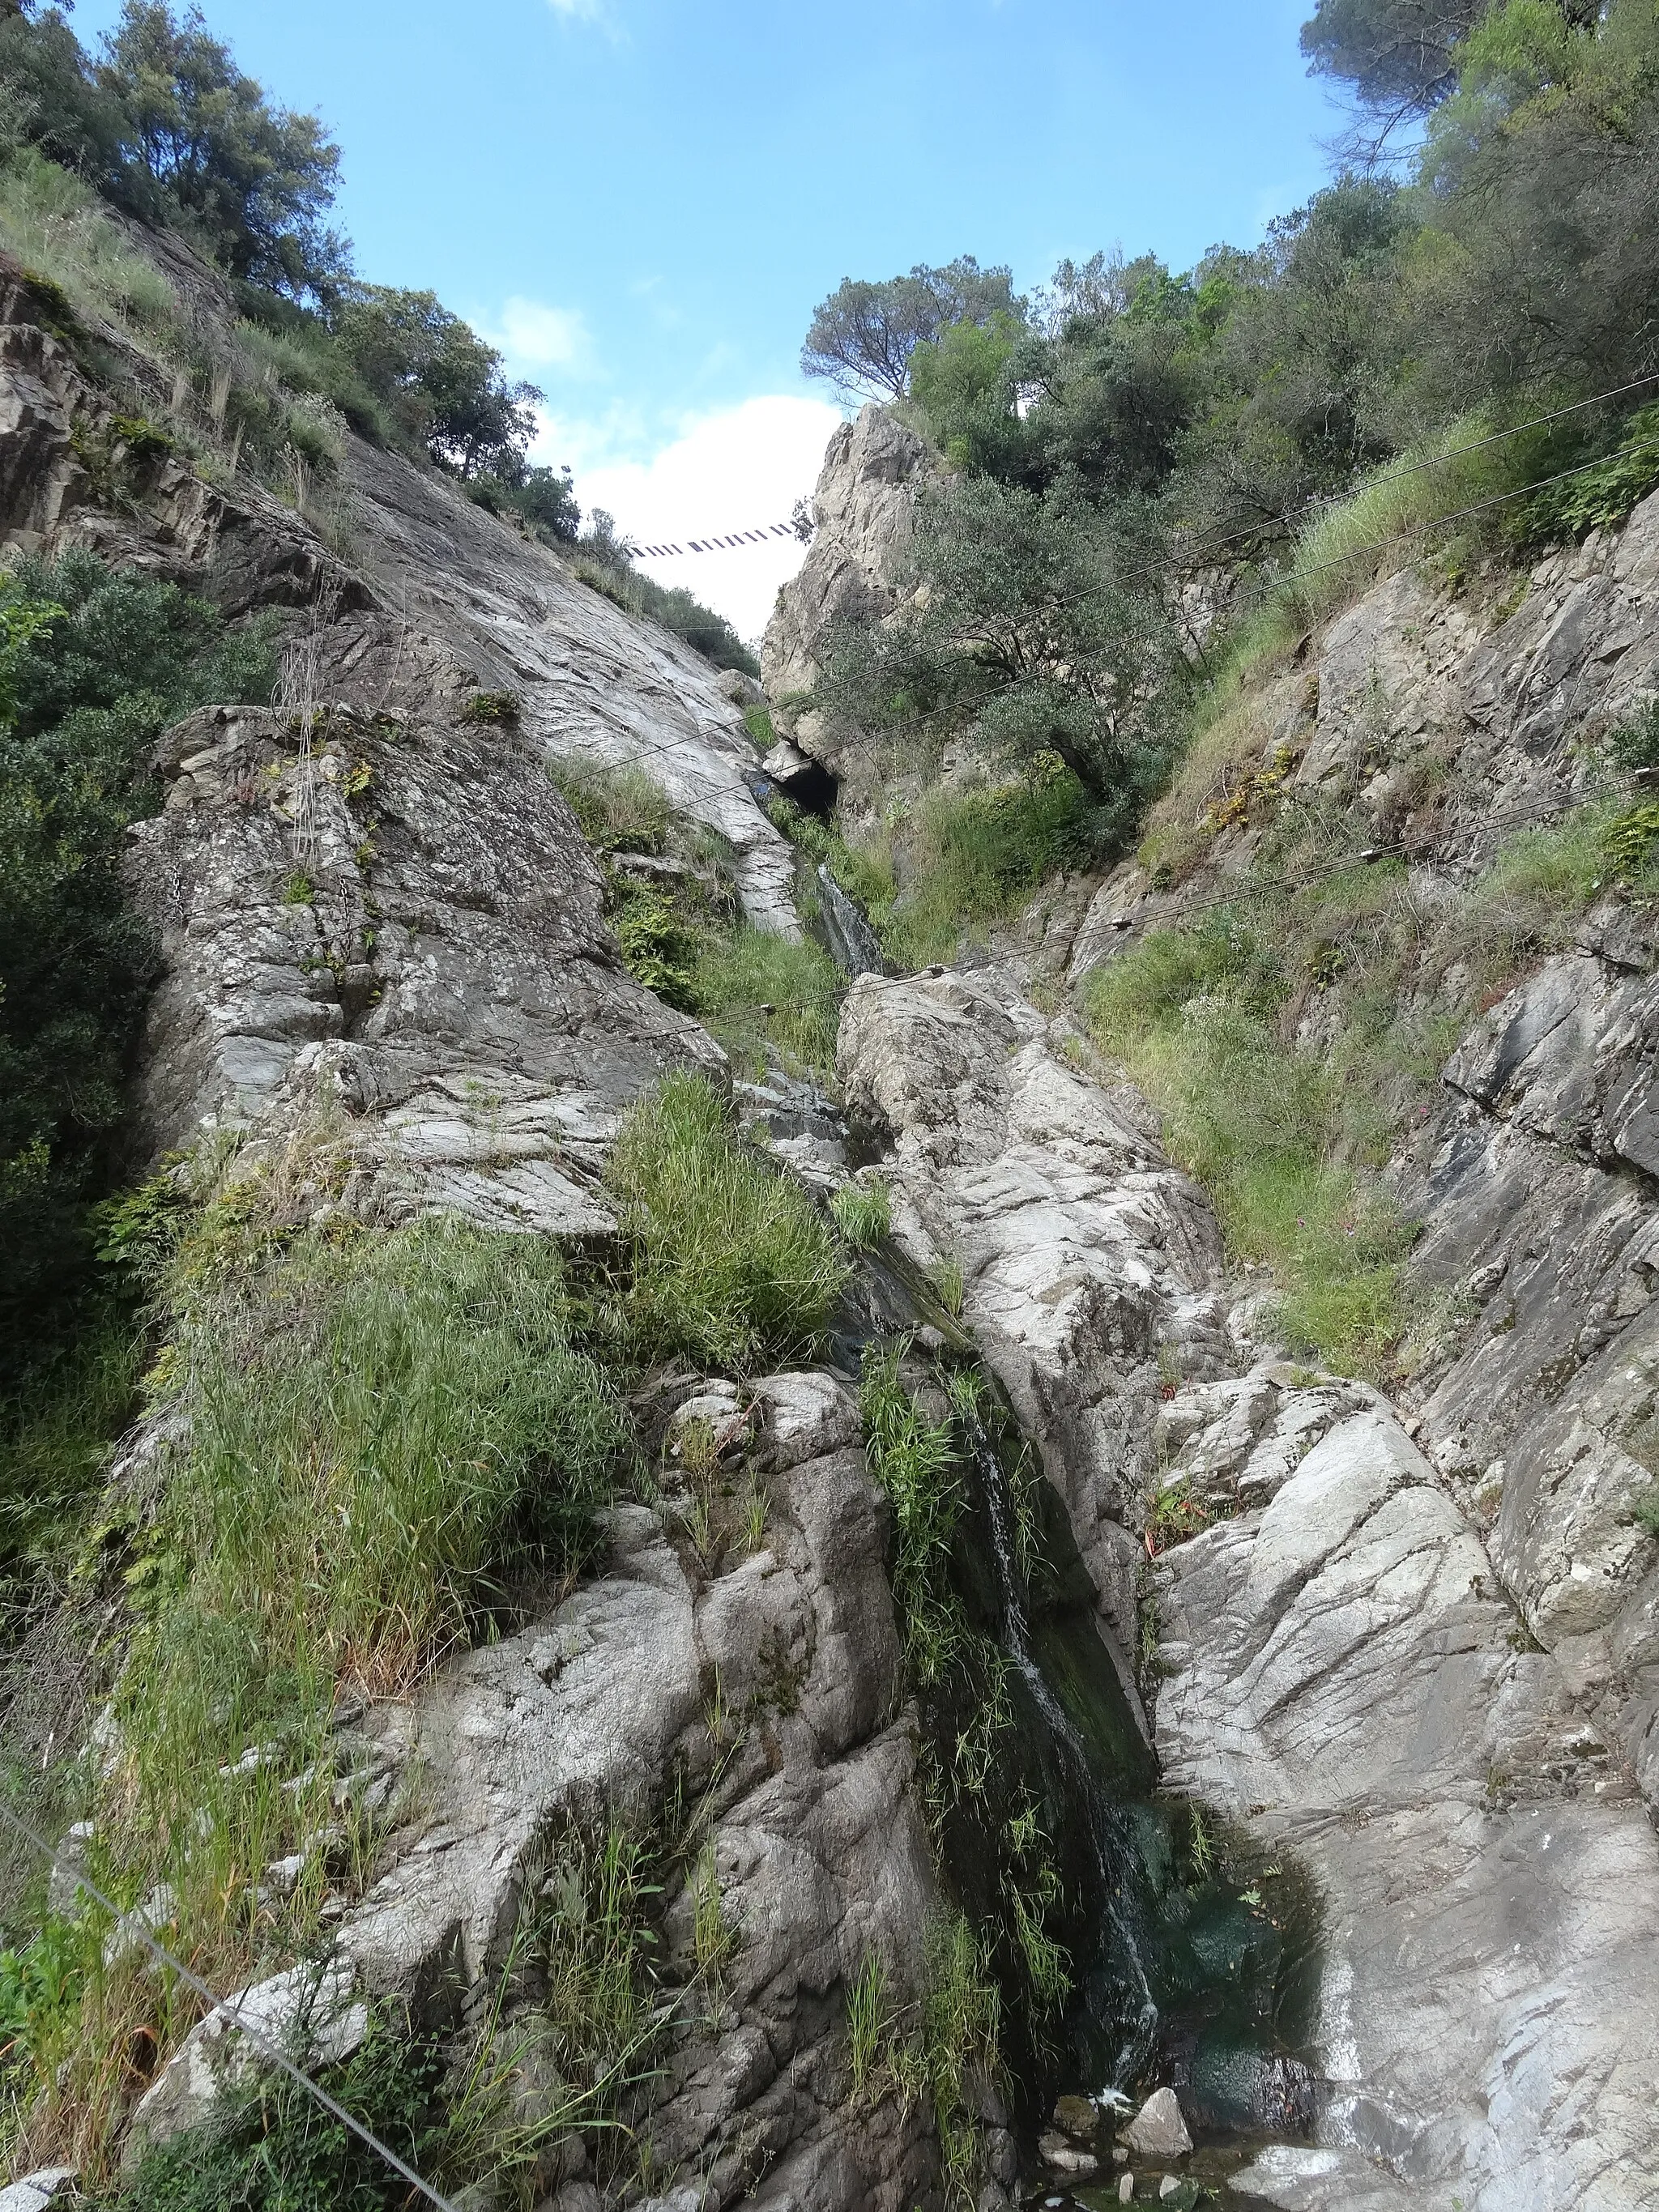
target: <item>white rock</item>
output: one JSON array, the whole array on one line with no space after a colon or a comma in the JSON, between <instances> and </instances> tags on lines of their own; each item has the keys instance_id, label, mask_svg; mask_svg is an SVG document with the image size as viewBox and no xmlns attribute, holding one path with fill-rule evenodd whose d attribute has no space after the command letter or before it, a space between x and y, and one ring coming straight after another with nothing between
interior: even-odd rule
<instances>
[{"instance_id":1,"label":"white rock","mask_svg":"<svg viewBox=\"0 0 1659 2212\"><path fill-rule=\"evenodd\" d=\"M1153 2092L1123 2131L1123 2139L1132 2152L1153 2160L1185 2156L1193 2148L1175 2091L1166 2086Z\"/></svg>"},{"instance_id":2,"label":"white rock","mask_svg":"<svg viewBox=\"0 0 1659 2212\"><path fill-rule=\"evenodd\" d=\"M0 2189L0 2212L43 2212L43 2209L72 2188L77 2179L77 2171L71 2166L38 2169Z\"/></svg>"},{"instance_id":3,"label":"white rock","mask_svg":"<svg viewBox=\"0 0 1659 2212\"><path fill-rule=\"evenodd\" d=\"M271 2063L237 2023L245 2021L308 2072L338 2063L360 2046L368 2029L368 2007L355 1997L356 1973L349 1959L337 1956L319 1966L304 1963L243 1990L196 2025L135 2108L129 2156L203 2120L222 2089L239 2085Z\"/></svg>"}]
</instances>

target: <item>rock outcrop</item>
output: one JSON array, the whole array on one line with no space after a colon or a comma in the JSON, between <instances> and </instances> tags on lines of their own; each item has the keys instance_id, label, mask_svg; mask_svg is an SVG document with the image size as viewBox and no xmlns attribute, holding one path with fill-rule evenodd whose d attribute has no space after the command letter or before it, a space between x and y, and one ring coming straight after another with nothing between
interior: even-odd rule
<instances>
[{"instance_id":1,"label":"rock outcrop","mask_svg":"<svg viewBox=\"0 0 1659 2212\"><path fill-rule=\"evenodd\" d=\"M14 271L0 281L0 517L7 543L51 555L82 545L211 595L234 614L279 605L299 611L280 709L205 708L168 733L156 757L166 803L131 834L126 878L158 933L163 961L136 1080L135 1151L147 1157L231 1131L257 1152L323 1115L352 1167L343 1204L371 1225L440 1207L495 1228L587 1238L613 1227L596 1175L622 1111L675 1066L727 1077L719 1048L627 975L602 915L602 875L547 771L550 756L647 768L678 811L726 838L750 917L793 933L793 857L755 802L740 698L673 637L630 617L439 477L352 441L337 546L258 489L213 487L173 453L124 462L114 410ZM616 1819L663 1829L676 1808L717 1888L723 1958L696 1984L698 1901L682 1865L662 1932L676 2011L650 2122L655 2173L676 2205L755 2200L785 2212L903 2211L937 2197L938 2144L925 2104L852 2098L847 2076L846 1986L871 1957L914 1995L937 1896L884 1568L885 1510L866 1471L855 1405L835 1379L800 1374L759 1386L751 1467L767 1510L760 1547L708 1563L687 1537L679 1506L619 1508L600 1571L532 1628L459 1658L412 1698L371 1706L339 1741L350 1798L384 1848L375 1886L325 1917L335 1942L320 1979L298 1966L240 1994L240 2005L323 2065L349 2049L370 1997L394 1996L439 2030L483 2017L557 1843ZM199 2119L251 2062L239 2031L220 2013L195 2030L148 2092L132 2148ZM593 2212L579 2148L544 2178L562 2212ZM118 501L86 464L103 440L122 478Z\"/></svg>"},{"instance_id":2,"label":"rock outcrop","mask_svg":"<svg viewBox=\"0 0 1659 2212\"><path fill-rule=\"evenodd\" d=\"M1074 1036L989 975L855 984L844 1011L840 1055L850 1099L887 1137L899 1235L923 1265L952 1255L963 1271L963 1312L1035 1426L1121 1636L1128 1564L1154 1487L1177 1481L1213 1523L1157 1555L1140 1596L1158 1643L1153 1733L1168 1781L1221 1808L1270 1856L1291 1851L1316 1878L1326 1910L1314 2060L1319 2081L1316 2144L1273 2148L1231 2185L1248 2199L1328 2212L1400 2206L1607 2208L1650 2203L1659 2187L1659 2128L1645 2087L1659 2055L1659 1849L1618 1749L1580 1703L1572 1674L1531 1638L1476 1528L1378 1392L1279 1364L1251 1345L1247 1307L1231 1310L1213 1224L1200 1194L1168 1166L1133 1098L1097 1087Z\"/></svg>"},{"instance_id":3,"label":"rock outcrop","mask_svg":"<svg viewBox=\"0 0 1659 2212\"><path fill-rule=\"evenodd\" d=\"M809 692L818 678L827 635L836 622L878 618L896 603L893 586L908 544L914 488L926 469L927 452L921 440L884 408L872 403L830 437L814 496L815 538L799 572L781 589L762 647L763 678L778 725L808 753L836 767L835 748L817 715L792 707L792 696Z\"/></svg>"},{"instance_id":4,"label":"rock outcrop","mask_svg":"<svg viewBox=\"0 0 1659 2212\"><path fill-rule=\"evenodd\" d=\"M885 1504L865 1469L856 1403L831 1376L799 1372L758 1383L753 1466L769 1501L762 1547L708 1566L697 1554L676 1509L617 1508L605 1571L532 1628L455 1661L417 1703L374 1707L360 1721L388 1803L417 1808L386 1837L380 1881L338 1925L337 1954L349 1978L331 1994L331 2024L362 1996L393 1996L441 2020L459 1990L477 2006L493 2002L516 1937L574 1840L617 1817L645 1828L676 1803L712 1879L731 1956L699 1984L692 1887L668 1903L663 1992L673 2021L648 2120L656 2173L697 2178L696 2205L906 2212L931 2190L937 2160L925 2112L914 2104L855 2100L848 2081L845 1989L875 1956L899 1990L922 1985L924 1936L939 1899L915 1790L914 1721L896 1707L900 1654L884 1569ZM204 2117L227 2069L206 2065L198 2029L147 2095L138 2122L157 2137ZM269 1984L253 2008L276 2007ZM419 1784L400 1800L398 1777Z\"/></svg>"},{"instance_id":5,"label":"rock outcrop","mask_svg":"<svg viewBox=\"0 0 1659 2212\"><path fill-rule=\"evenodd\" d=\"M158 934L165 972L150 1003L137 1088L137 1132L151 1153L189 1146L208 1128L274 1134L320 1108L343 1116L361 1182L353 1202L380 1219L442 1206L489 1225L586 1235L611 1225L596 1175L622 1111L672 1066L700 1066L723 1080L724 1058L696 1024L667 1009L622 969L601 914L601 875L532 744L507 726L468 725L457 672L428 655L422 720L336 708L305 749L289 719L263 710L208 708L169 732L161 751L168 792L162 812L134 826L126 875ZM380 629L378 617L348 617L330 634L331 650L349 652Z\"/></svg>"},{"instance_id":6,"label":"rock outcrop","mask_svg":"<svg viewBox=\"0 0 1659 2212\"><path fill-rule=\"evenodd\" d=\"M0 541L52 556L72 545L169 577L238 614L265 607L319 608L327 637L321 659L331 688L313 697L419 716L436 657L447 690L516 691L524 733L548 753L609 766L638 765L661 784L681 812L715 830L732 845L745 908L758 926L793 934L793 855L751 794L757 757L738 702L723 690L719 673L672 634L630 615L575 577L555 552L468 501L453 483L344 432L345 470L325 515L332 544L305 517L250 480L211 483L175 453L133 453L119 434L125 416L46 321L20 269L0 256ZM137 388L155 380L156 368L109 330L97 335Z\"/></svg>"}]
</instances>

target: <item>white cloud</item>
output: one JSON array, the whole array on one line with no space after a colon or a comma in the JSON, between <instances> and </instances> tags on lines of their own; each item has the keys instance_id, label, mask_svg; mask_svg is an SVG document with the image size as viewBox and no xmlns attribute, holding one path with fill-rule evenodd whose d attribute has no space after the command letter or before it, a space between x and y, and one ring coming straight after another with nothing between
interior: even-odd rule
<instances>
[{"instance_id":1,"label":"white cloud","mask_svg":"<svg viewBox=\"0 0 1659 2212\"><path fill-rule=\"evenodd\" d=\"M594 21L602 20L605 12L605 0L549 0L549 4L556 14L567 20Z\"/></svg>"},{"instance_id":2,"label":"white cloud","mask_svg":"<svg viewBox=\"0 0 1659 2212\"><path fill-rule=\"evenodd\" d=\"M591 368L592 351L591 337L581 312L549 305L516 295L506 301L498 319L476 318L477 327L505 356L514 369L544 369L553 368L580 374Z\"/></svg>"},{"instance_id":3,"label":"white cloud","mask_svg":"<svg viewBox=\"0 0 1659 2212\"><path fill-rule=\"evenodd\" d=\"M570 460L584 509L604 507L637 544L650 544L734 534L787 521L796 499L814 488L825 443L843 418L836 406L805 397L778 394L754 397L734 407L680 423L678 433L643 459L622 457L641 443L641 426L618 410L598 423L547 417L537 455L554 463ZM667 585L684 584L752 640L763 629L779 586L799 568L805 551L797 538L769 537L763 543L640 562L644 571Z\"/></svg>"}]
</instances>

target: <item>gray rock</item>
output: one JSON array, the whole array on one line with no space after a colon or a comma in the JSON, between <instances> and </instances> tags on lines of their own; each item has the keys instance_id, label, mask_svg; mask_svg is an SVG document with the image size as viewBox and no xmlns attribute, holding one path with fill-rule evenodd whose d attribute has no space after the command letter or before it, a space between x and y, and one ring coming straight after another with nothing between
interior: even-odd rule
<instances>
[{"instance_id":1,"label":"gray rock","mask_svg":"<svg viewBox=\"0 0 1659 2212\"><path fill-rule=\"evenodd\" d=\"M0 2212L45 2212L45 2208L55 2203L61 2204L75 2193L79 2172L72 2166L39 2168L0 2188Z\"/></svg>"},{"instance_id":2,"label":"gray rock","mask_svg":"<svg viewBox=\"0 0 1659 2212\"><path fill-rule=\"evenodd\" d=\"M828 632L836 622L884 613L896 603L893 585L909 542L913 488L926 464L923 441L874 403L830 435L814 498L816 536L800 571L781 588L762 647L763 679L780 727L808 753L836 766L837 755L817 715L799 714L787 704L790 694L811 691L820 672L819 659Z\"/></svg>"},{"instance_id":3,"label":"gray rock","mask_svg":"<svg viewBox=\"0 0 1659 2212\"><path fill-rule=\"evenodd\" d=\"M1372 1407L1340 1422L1316 1445L1264 1510L1219 1523L1163 1556L1156 1573L1156 1602L1174 1670L1161 1686L1154 1717L1167 1778L1247 1823L1264 1848L1292 1850L1311 1871L1327 1903L1318 2050L1328 2084L1322 2130L1333 2156L1262 2174L1266 2201L1318 2207L1370 2204L1341 2149L1358 2148L1430 2203L1537 2202L1564 2207L1638 2205L1659 2185L1659 2142L1638 2084L1659 2060L1659 1850L1645 1821L1629 1809L1565 1793L1548 1778L1584 1725L1553 1661L1521 1648L1480 1542L1389 1413ZM1391 2201L1373 2172L1375 2202Z\"/></svg>"},{"instance_id":4,"label":"gray rock","mask_svg":"<svg viewBox=\"0 0 1659 2212\"><path fill-rule=\"evenodd\" d=\"M332 1114L363 1180L356 1204L389 1218L441 1206L492 1226L588 1236L611 1224L594 1178L623 1110L669 1067L697 1066L724 1080L724 1058L696 1024L664 1007L620 969L601 918L602 882L557 793L522 743L455 726L385 726L362 714L335 714L321 762L347 762L346 776L316 774L278 717L262 710L208 709L168 738L173 750L197 733L216 737L217 769L185 807L137 825L126 860L128 883L157 928L166 970L149 1005L137 1099L142 1130L156 1152L189 1145L206 1126L280 1134L320 1112ZM373 989L353 994L342 959L363 947ZM294 818L303 803L313 842L301 866Z\"/></svg>"},{"instance_id":5,"label":"gray rock","mask_svg":"<svg viewBox=\"0 0 1659 2212\"><path fill-rule=\"evenodd\" d=\"M1188 2154L1193 2146L1175 2091L1166 2086L1152 2093L1122 2131L1122 2140L1133 2154L1156 2160L1171 2159Z\"/></svg>"},{"instance_id":6,"label":"gray rock","mask_svg":"<svg viewBox=\"0 0 1659 2212\"><path fill-rule=\"evenodd\" d=\"M1214 1218L1199 1192L1163 1155L1143 1103L1126 1086L1109 1090L1063 1054L1074 1037L990 975L860 980L848 992L837 1059L850 1109L890 1135L896 1234L920 1265L950 1256L964 1273L963 1316L1037 1441L1121 1650L1133 1646L1134 1583L1151 1488L1160 1350L1191 1380L1229 1375L1236 1360L1220 1296L1221 1255Z\"/></svg>"},{"instance_id":7,"label":"gray rock","mask_svg":"<svg viewBox=\"0 0 1659 2212\"><path fill-rule=\"evenodd\" d=\"M134 2112L123 2160L131 2168L143 2149L204 2122L221 2094L270 2069L271 2063L242 2024L309 2073L338 2063L360 2046L368 2029L368 2008L356 1995L356 1977L349 1960L334 1957L318 1965L302 1964L237 1993L195 2027L141 2098Z\"/></svg>"}]
</instances>

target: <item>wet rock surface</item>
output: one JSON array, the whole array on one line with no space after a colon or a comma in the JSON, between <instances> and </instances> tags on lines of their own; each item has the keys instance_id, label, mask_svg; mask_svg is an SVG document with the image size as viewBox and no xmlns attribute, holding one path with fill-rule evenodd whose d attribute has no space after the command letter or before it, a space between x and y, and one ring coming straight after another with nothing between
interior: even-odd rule
<instances>
[{"instance_id":1,"label":"wet rock surface","mask_svg":"<svg viewBox=\"0 0 1659 2212\"><path fill-rule=\"evenodd\" d=\"M850 1103L889 1139L898 1235L924 1264L959 1255L968 1316L1017 1400L1022 1395L1105 1592L1117 1543L1121 1592L1161 1453L1211 1494L1213 1525L1158 1553L1150 1576L1158 1643L1152 1730L1168 1782L1230 1814L1272 1855L1285 1851L1312 1872L1326 1906L1316 2033L1316 2144L1270 2146L1229 2185L1264 2202L1310 2207L1636 2206L1659 2190L1659 2129L1642 2088L1659 2059L1659 1847L1641 1808L1621 1796L1612 1749L1578 1701L1569 1674L1528 1635L1476 1528L1380 1394L1273 1362L1230 1312L1213 1228L1202 1198L1165 1164L1132 1103L1109 1097L1066 1057L1065 1034L1006 986L980 975L856 984L844 1014L840 1053ZM1086 1419L1057 1423L1049 1374L1102 1378Z\"/></svg>"}]
</instances>

